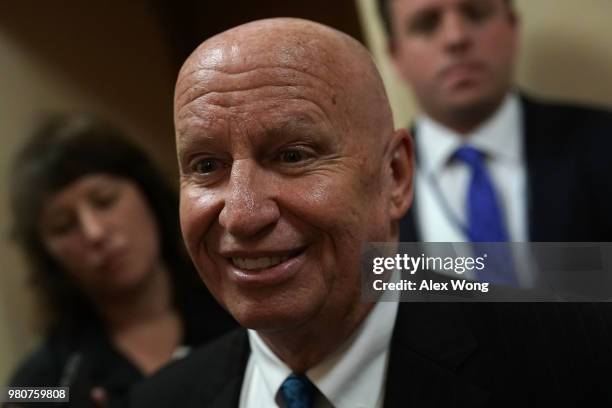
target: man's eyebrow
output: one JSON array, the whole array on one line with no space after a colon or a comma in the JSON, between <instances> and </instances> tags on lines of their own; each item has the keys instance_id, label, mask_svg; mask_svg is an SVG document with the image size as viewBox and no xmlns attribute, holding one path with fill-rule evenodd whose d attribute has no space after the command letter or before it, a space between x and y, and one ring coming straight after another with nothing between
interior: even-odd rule
<instances>
[{"instance_id":1,"label":"man's eyebrow","mask_svg":"<svg viewBox=\"0 0 612 408\"><path fill-rule=\"evenodd\" d=\"M287 131L307 129L310 129L314 126L319 125L320 121L314 118L309 114L303 113L305 114L301 114L293 116L289 119L280 123L277 128L278 130Z\"/></svg>"},{"instance_id":2,"label":"man's eyebrow","mask_svg":"<svg viewBox=\"0 0 612 408\"><path fill-rule=\"evenodd\" d=\"M218 142L210 133L202 130L196 130L192 129L188 130L182 129L184 130L177 130L176 147L179 155L186 150L192 148L205 144L209 145L212 143Z\"/></svg>"},{"instance_id":3,"label":"man's eyebrow","mask_svg":"<svg viewBox=\"0 0 612 408\"><path fill-rule=\"evenodd\" d=\"M265 129L265 134L274 138L285 138L293 136L298 136L302 137L306 136L313 137L325 131L328 127L325 122L315 117L317 114L307 114L303 113L283 120L283 121L273 124Z\"/></svg>"},{"instance_id":4,"label":"man's eyebrow","mask_svg":"<svg viewBox=\"0 0 612 408\"><path fill-rule=\"evenodd\" d=\"M410 15L408 17L406 21L410 23L415 22L421 19L429 17L440 11L438 10L441 8L437 5L428 4L421 7L416 10Z\"/></svg>"}]
</instances>

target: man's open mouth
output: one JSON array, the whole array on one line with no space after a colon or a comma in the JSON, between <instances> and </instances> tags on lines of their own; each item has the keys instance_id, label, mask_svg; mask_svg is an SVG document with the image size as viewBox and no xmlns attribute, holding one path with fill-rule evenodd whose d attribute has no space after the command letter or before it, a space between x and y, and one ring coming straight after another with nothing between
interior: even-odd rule
<instances>
[{"instance_id":1,"label":"man's open mouth","mask_svg":"<svg viewBox=\"0 0 612 408\"><path fill-rule=\"evenodd\" d=\"M264 253L255 253L251 254L245 253L236 254L227 258L234 267L244 271L255 271L268 269L277 266L298 256L303 252L305 248L301 248L291 251L280 251Z\"/></svg>"},{"instance_id":2,"label":"man's open mouth","mask_svg":"<svg viewBox=\"0 0 612 408\"><path fill-rule=\"evenodd\" d=\"M239 268L245 270L253 270L264 269L272 267L277 265L291 258L293 254L283 256L265 257L252 258L234 257L231 258L233 264Z\"/></svg>"}]
</instances>

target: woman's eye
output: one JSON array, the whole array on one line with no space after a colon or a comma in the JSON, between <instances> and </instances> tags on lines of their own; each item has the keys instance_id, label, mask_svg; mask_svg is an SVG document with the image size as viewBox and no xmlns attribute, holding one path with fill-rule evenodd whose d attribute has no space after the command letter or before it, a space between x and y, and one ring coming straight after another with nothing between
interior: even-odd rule
<instances>
[{"instance_id":1,"label":"woman's eye","mask_svg":"<svg viewBox=\"0 0 612 408\"><path fill-rule=\"evenodd\" d=\"M96 195L92 198L92 202L96 208L100 208L102 209L107 208L113 205L118 197L118 192L107 192L105 193Z\"/></svg>"},{"instance_id":2,"label":"woman's eye","mask_svg":"<svg viewBox=\"0 0 612 408\"><path fill-rule=\"evenodd\" d=\"M68 233L76 227L76 223L74 219L70 218L60 220L49 224L47 228L47 232L49 235L56 236L64 235Z\"/></svg>"}]
</instances>

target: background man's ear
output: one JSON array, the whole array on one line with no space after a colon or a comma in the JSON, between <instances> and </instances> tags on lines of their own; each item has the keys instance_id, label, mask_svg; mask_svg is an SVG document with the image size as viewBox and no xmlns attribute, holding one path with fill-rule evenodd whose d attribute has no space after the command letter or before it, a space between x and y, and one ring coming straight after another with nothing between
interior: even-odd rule
<instances>
[{"instance_id":1,"label":"background man's ear","mask_svg":"<svg viewBox=\"0 0 612 408\"><path fill-rule=\"evenodd\" d=\"M414 154L412 137L409 134L406 129L400 129L393 133L391 144L391 164L392 184L391 188L390 213L392 219L397 220L401 219L411 206L413 199Z\"/></svg>"}]
</instances>

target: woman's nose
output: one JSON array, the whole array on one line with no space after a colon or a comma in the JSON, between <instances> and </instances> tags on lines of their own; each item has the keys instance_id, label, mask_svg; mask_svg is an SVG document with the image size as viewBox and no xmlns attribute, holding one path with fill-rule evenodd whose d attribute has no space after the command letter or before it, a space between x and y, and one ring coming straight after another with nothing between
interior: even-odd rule
<instances>
[{"instance_id":1,"label":"woman's nose","mask_svg":"<svg viewBox=\"0 0 612 408\"><path fill-rule=\"evenodd\" d=\"M79 221L83 235L89 242L98 243L104 240L107 233L107 227L100 213L90 208L84 208L79 211Z\"/></svg>"}]
</instances>

